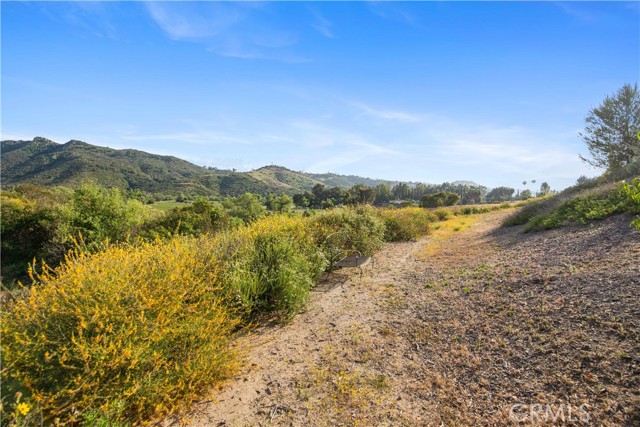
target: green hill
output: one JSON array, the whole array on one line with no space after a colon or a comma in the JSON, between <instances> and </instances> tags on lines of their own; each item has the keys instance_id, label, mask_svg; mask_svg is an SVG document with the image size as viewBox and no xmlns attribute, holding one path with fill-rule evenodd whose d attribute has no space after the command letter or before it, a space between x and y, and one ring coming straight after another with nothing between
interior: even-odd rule
<instances>
[{"instance_id":1,"label":"green hill","mask_svg":"<svg viewBox=\"0 0 640 427\"><path fill-rule=\"evenodd\" d=\"M387 184L392 187L401 181L391 181L375 179L351 175L340 175L332 173L324 173L322 174L306 174L310 177L320 182L327 187L334 187L349 188L355 185L365 185L369 187L374 187L380 184ZM416 183L404 182L409 185L412 186Z\"/></svg>"},{"instance_id":2,"label":"green hill","mask_svg":"<svg viewBox=\"0 0 640 427\"><path fill-rule=\"evenodd\" d=\"M315 185L324 183L311 177L310 175L302 172L296 172L280 166L270 165L250 172L247 174L280 190L279 192L288 193L297 193L306 190L311 190Z\"/></svg>"},{"instance_id":3,"label":"green hill","mask_svg":"<svg viewBox=\"0 0 640 427\"><path fill-rule=\"evenodd\" d=\"M138 189L145 192L173 194L186 193L206 195L220 195L219 176L200 167L175 157L155 155L132 149L119 150L91 145L80 141L73 140L61 145L44 138L36 138L32 141L1 141L2 156L1 172L3 186L25 182L43 185L61 185L73 187L86 180L94 180L103 186L132 190Z\"/></svg>"},{"instance_id":4,"label":"green hill","mask_svg":"<svg viewBox=\"0 0 640 427\"><path fill-rule=\"evenodd\" d=\"M164 156L131 149L118 150L74 140L61 144L38 136L31 141L19 141L7 140L1 142L1 174L3 187L23 183L30 183L47 186L59 185L73 187L87 180L93 180L106 187L116 187L126 190L139 190L143 192L171 196L186 194L209 196L237 195L246 192L261 194L276 193L293 194L310 190L317 184L333 187L349 188L357 184L374 186L384 182L393 185L397 182L377 180L355 176L346 176L329 173L325 174L311 174L293 171L280 166L271 165L249 172L237 172L202 167L172 156Z\"/></svg>"}]
</instances>

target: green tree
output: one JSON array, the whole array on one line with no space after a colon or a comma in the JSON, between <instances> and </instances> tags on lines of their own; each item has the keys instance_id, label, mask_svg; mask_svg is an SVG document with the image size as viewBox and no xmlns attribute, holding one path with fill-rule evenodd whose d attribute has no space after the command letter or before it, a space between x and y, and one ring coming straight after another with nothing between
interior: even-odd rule
<instances>
[{"instance_id":1,"label":"green tree","mask_svg":"<svg viewBox=\"0 0 640 427\"><path fill-rule=\"evenodd\" d=\"M313 187L312 191L313 195L319 200L324 200L325 196L326 187L322 184L317 184Z\"/></svg>"},{"instance_id":2,"label":"green tree","mask_svg":"<svg viewBox=\"0 0 640 427\"><path fill-rule=\"evenodd\" d=\"M533 197L532 191L528 189L524 189L520 194L520 198L521 200L525 200L529 199Z\"/></svg>"},{"instance_id":3,"label":"green tree","mask_svg":"<svg viewBox=\"0 0 640 427\"><path fill-rule=\"evenodd\" d=\"M585 131L579 135L585 142L592 158L579 157L584 161L594 166L604 168L609 171L624 167L635 159L640 158L640 141L637 134L640 130L640 95L637 85L626 84L612 96L607 96L599 106L590 110L585 120L586 124Z\"/></svg>"},{"instance_id":4,"label":"green tree","mask_svg":"<svg viewBox=\"0 0 640 427\"><path fill-rule=\"evenodd\" d=\"M540 187L540 192L539 190L538 196L544 196L550 193L551 191L550 185L546 182L543 182Z\"/></svg>"},{"instance_id":5,"label":"green tree","mask_svg":"<svg viewBox=\"0 0 640 427\"><path fill-rule=\"evenodd\" d=\"M374 188L375 194L375 203L377 204L384 203L388 203L392 195L391 191L391 187L387 183L383 183L378 185Z\"/></svg>"},{"instance_id":6,"label":"green tree","mask_svg":"<svg viewBox=\"0 0 640 427\"><path fill-rule=\"evenodd\" d=\"M393 187L392 192L393 196L397 199L404 199L408 198L411 191L409 190L411 190L407 184L403 183L399 183Z\"/></svg>"},{"instance_id":7,"label":"green tree","mask_svg":"<svg viewBox=\"0 0 640 427\"><path fill-rule=\"evenodd\" d=\"M353 204L372 204L375 198L375 193L374 189L366 186L362 184L352 186L348 193L351 195L351 200Z\"/></svg>"},{"instance_id":8,"label":"green tree","mask_svg":"<svg viewBox=\"0 0 640 427\"><path fill-rule=\"evenodd\" d=\"M421 199L420 206L426 208L433 208L445 206L452 206L456 204L460 201L460 197L458 194L450 192L436 192L438 193L424 195Z\"/></svg>"},{"instance_id":9,"label":"green tree","mask_svg":"<svg viewBox=\"0 0 640 427\"><path fill-rule=\"evenodd\" d=\"M289 212L293 206L293 202L291 198L285 194L275 195L269 194L266 199L266 205L267 209L275 212L282 213Z\"/></svg>"},{"instance_id":10,"label":"green tree","mask_svg":"<svg viewBox=\"0 0 640 427\"><path fill-rule=\"evenodd\" d=\"M301 207L307 207L310 205L310 201L306 196L307 194L311 194L312 198L314 196L310 193L306 192L307 193L295 194L293 197L293 201L296 206Z\"/></svg>"},{"instance_id":11,"label":"green tree","mask_svg":"<svg viewBox=\"0 0 640 427\"><path fill-rule=\"evenodd\" d=\"M71 226L74 230L74 234L81 233L85 242L89 244L100 243L106 239L113 241L123 241L130 235L136 234L137 229L144 221L148 215L145 207L139 200L128 200L118 188L105 189L95 184L91 183L82 185L74 191L72 202Z\"/></svg>"},{"instance_id":12,"label":"green tree","mask_svg":"<svg viewBox=\"0 0 640 427\"><path fill-rule=\"evenodd\" d=\"M193 203L187 206L174 208L162 216L144 224L141 234L144 238L167 237L175 234L188 235L197 235L211 233L231 227L231 218L225 211L220 203L210 201L203 197L197 197Z\"/></svg>"},{"instance_id":13,"label":"green tree","mask_svg":"<svg viewBox=\"0 0 640 427\"><path fill-rule=\"evenodd\" d=\"M483 194L482 188L478 187L469 187L464 193L462 200L462 204L477 204L481 203Z\"/></svg>"},{"instance_id":14,"label":"green tree","mask_svg":"<svg viewBox=\"0 0 640 427\"><path fill-rule=\"evenodd\" d=\"M515 189L508 187L497 187L492 189L488 194L487 192L486 198L487 202L492 203L509 201L513 195Z\"/></svg>"},{"instance_id":15,"label":"green tree","mask_svg":"<svg viewBox=\"0 0 640 427\"><path fill-rule=\"evenodd\" d=\"M229 214L234 217L242 219L246 223L250 223L265 215L265 209L261 201L260 196L250 193L245 193L234 198L228 198L223 201L223 205Z\"/></svg>"}]
</instances>

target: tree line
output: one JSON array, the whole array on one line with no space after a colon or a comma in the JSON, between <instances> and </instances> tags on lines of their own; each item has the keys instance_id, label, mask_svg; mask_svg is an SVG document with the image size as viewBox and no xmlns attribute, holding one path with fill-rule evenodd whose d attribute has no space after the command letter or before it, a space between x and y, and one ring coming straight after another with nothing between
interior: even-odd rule
<instances>
[{"instance_id":1,"label":"tree line","mask_svg":"<svg viewBox=\"0 0 640 427\"><path fill-rule=\"evenodd\" d=\"M388 184L380 184L374 187L368 187L364 185L355 185L348 190L337 187L327 187L321 184L314 186L312 190L293 195L293 203L298 207L304 208L325 209L340 205L371 204L382 206L392 203L411 205L417 205L428 208L461 204L465 205L487 203L497 203L515 200L525 200L534 196L531 190L525 190L516 194L516 189L509 187L497 187L488 191L487 187L462 184L453 184L447 182L438 185L418 183L413 186L404 183L400 183L392 187ZM551 187L545 182L540 185L540 191L535 194L538 196L543 196L551 193Z\"/></svg>"}]
</instances>

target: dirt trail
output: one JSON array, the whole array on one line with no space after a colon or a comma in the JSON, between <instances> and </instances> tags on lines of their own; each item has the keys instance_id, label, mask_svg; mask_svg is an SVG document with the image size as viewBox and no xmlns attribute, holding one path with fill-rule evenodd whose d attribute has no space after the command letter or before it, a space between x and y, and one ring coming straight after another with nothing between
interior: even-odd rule
<instances>
[{"instance_id":1,"label":"dirt trail","mask_svg":"<svg viewBox=\"0 0 640 427\"><path fill-rule=\"evenodd\" d=\"M375 267L361 280L357 271L336 272L313 293L308 309L286 326L264 327L240 341L248 351L244 371L202 401L180 422L195 426L257 426L261 425L322 426L352 425L375 426L569 425L586 422L590 425L640 425L640 233L629 230L629 217L620 216L586 226L523 235L520 228L502 229L498 227L506 212L496 212L470 219L468 229L442 235L434 251L435 236L417 242L390 244L375 256Z\"/></svg>"}]
</instances>

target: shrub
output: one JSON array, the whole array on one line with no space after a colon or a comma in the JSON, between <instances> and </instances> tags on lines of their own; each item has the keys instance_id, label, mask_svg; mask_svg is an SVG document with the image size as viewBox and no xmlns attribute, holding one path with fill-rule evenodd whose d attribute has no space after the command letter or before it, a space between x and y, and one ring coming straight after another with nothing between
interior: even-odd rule
<instances>
[{"instance_id":1,"label":"shrub","mask_svg":"<svg viewBox=\"0 0 640 427\"><path fill-rule=\"evenodd\" d=\"M411 241L430 232L430 224L437 220L437 216L421 208L403 208L399 209L387 209L379 211L385 223L385 232L384 237L386 241L394 242L397 241Z\"/></svg>"},{"instance_id":2,"label":"shrub","mask_svg":"<svg viewBox=\"0 0 640 427\"><path fill-rule=\"evenodd\" d=\"M595 220L602 219L624 210L623 197L617 189L608 187L604 189L573 197L552 208L550 211L541 213L529 219L525 231L529 231L555 228L570 224L576 223L583 224L591 220Z\"/></svg>"},{"instance_id":3,"label":"shrub","mask_svg":"<svg viewBox=\"0 0 640 427\"><path fill-rule=\"evenodd\" d=\"M69 230L69 210L58 204L46 204L34 199L28 198L17 192L2 192L1 199L1 220L0 236L2 251L1 263L3 284L13 289L17 280L28 280L27 270L28 264L35 258L44 259L48 262L57 264L64 256L67 237Z\"/></svg>"},{"instance_id":4,"label":"shrub","mask_svg":"<svg viewBox=\"0 0 640 427\"><path fill-rule=\"evenodd\" d=\"M2 390L4 423L10 425L27 422L42 424L122 425L127 422L137 424L166 414L197 396L206 387L231 375L239 363L229 345L234 332L260 314L272 313L286 320L302 308L315 281L327 265L327 254L323 253L321 244L329 233L342 229L349 237L349 245L365 254L371 254L381 246L385 232L385 219L395 225L386 232L389 239L411 238L428 230L428 225L436 216L421 209L407 209L382 213L366 205L323 212L310 217L272 216L256 220L251 225L200 237L175 236L169 240L132 244L103 244L97 253L79 252L71 253L59 267L34 274L34 286L24 296L7 305L2 324ZM42 420L28 418L41 412Z\"/></svg>"},{"instance_id":5,"label":"shrub","mask_svg":"<svg viewBox=\"0 0 640 427\"><path fill-rule=\"evenodd\" d=\"M326 267L326 261L316 244L313 234L309 228L307 219L278 215L261 219L250 226L222 234L216 238L215 254L224 262L219 266L222 273L225 290L238 308L247 316L274 311L285 321L302 308L316 279Z\"/></svg>"},{"instance_id":6,"label":"shrub","mask_svg":"<svg viewBox=\"0 0 640 427\"><path fill-rule=\"evenodd\" d=\"M451 213L449 210L445 209L436 209L436 210L432 212L435 214L439 222L440 221L445 221L451 217Z\"/></svg>"},{"instance_id":7,"label":"shrub","mask_svg":"<svg viewBox=\"0 0 640 427\"><path fill-rule=\"evenodd\" d=\"M126 198L117 188L106 189L93 184L84 184L74 191L72 202L71 224L74 234L80 233L89 247L100 244L106 239L116 242L126 240L129 236L137 234L138 229L149 216L148 211L140 201Z\"/></svg>"},{"instance_id":8,"label":"shrub","mask_svg":"<svg viewBox=\"0 0 640 427\"><path fill-rule=\"evenodd\" d=\"M353 207L338 208L323 212L311 218L311 226L316 244L321 247L327 236L334 232L343 231L346 233L347 237L344 243L345 247L342 249L354 249L359 251L364 255L371 255L382 246L385 232L385 227L384 222L380 216L378 210L372 207L364 205ZM325 253L325 256L330 257L330 254Z\"/></svg>"},{"instance_id":9,"label":"shrub","mask_svg":"<svg viewBox=\"0 0 640 427\"><path fill-rule=\"evenodd\" d=\"M437 193L424 195L421 199L420 206L426 208L435 208L445 206L451 206L455 205L460 202L460 197L458 194L450 192L439 192Z\"/></svg>"},{"instance_id":10,"label":"shrub","mask_svg":"<svg viewBox=\"0 0 640 427\"><path fill-rule=\"evenodd\" d=\"M264 216L266 212L259 196L251 193L245 193L234 198L228 198L223 201L223 204L229 215L241 219L244 223L248 224Z\"/></svg>"},{"instance_id":11,"label":"shrub","mask_svg":"<svg viewBox=\"0 0 640 427\"><path fill-rule=\"evenodd\" d=\"M464 207L455 211L454 214L459 215L471 215L473 214L486 213L496 209L494 208L481 207L469 206L468 207Z\"/></svg>"},{"instance_id":12,"label":"shrub","mask_svg":"<svg viewBox=\"0 0 640 427\"><path fill-rule=\"evenodd\" d=\"M140 235L145 238L152 238L159 237L164 238L169 237L175 234L182 235L190 235L194 236L212 233L231 228L233 227L233 218L242 224L241 220L229 216L220 203L212 202L199 196L191 205L172 209L164 215L146 223Z\"/></svg>"},{"instance_id":13,"label":"shrub","mask_svg":"<svg viewBox=\"0 0 640 427\"><path fill-rule=\"evenodd\" d=\"M536 200L527 203L520 209L512 214L503 221L502 226L513 226L525 224L530 220L535 217L541 214L544 210L549 204L549 202L540 200Z\"/></svg>"},{"instance_id":14,"label":"shrub","mask_svg":"<svg viewBox=\"0 0 640 427\"><path fill-rule=\"evenodd\" d=\"M622 203L623 207L631 214L640 214L640 178L634 178L631 183L622 183L620 187L621 196L623 197ZM637 215L632 221L631 225L640 230L640 215Z\"/></svg>"},{"instance_id":15,"label":"shrub","mask_svg":"<svg viewBox=\"0 0 640 427\"><path fill-rule=\"evenodd\" d=\"M181 238L164 243L156 242L134 247L126 245L110 246L98 254L75 253L54 271L47 269L36 278L38 282L26 298L19 299L5 310L2 323L3 391L5 416L15 413L18 398L42 409L44 425L51 425L57 418L61 423L78 422L86 415L97 416L114 422L143 420L170 412L180 402L193 398L205 387L230 375L237 368L233 353L228 347L230 334L238 325L240 320L224 301L217 260L212 257L212 240Z\"/></svg>"}]
</instances>

